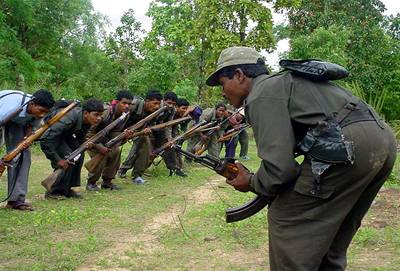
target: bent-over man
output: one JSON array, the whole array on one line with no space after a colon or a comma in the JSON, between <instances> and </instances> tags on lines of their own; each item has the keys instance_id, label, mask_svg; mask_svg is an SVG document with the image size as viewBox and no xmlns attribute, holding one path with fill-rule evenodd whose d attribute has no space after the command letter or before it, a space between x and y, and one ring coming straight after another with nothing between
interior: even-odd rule
<instances>
[{"instance_id":1,"label":"bent-over man","mask_svg":"<svg viewBox=\"0 0 400 271\"><path fill-rule=\"evenodd\" d=\"M235 107L245 106L246 116L252 127L261 163L255 174L251 174L238 162L239 172L236 178L227 182L241 192L252 191L274 199L268 210L270 267L272 271L346 270L346 252L366 213L375 197L392 170L396 157L396 142L390 127L381 120L373 109L348 91L329 81L312 81L299 74L287 70L269 76L261 55L250 47L232 47L222 51L218 61L218 68L207 80L207 84L211 86L222 85L223 95ZM303 153L305 158L300 165L295 159L296 153ZM314 140L315 144L309 144Z\"/></svg>"},{"instance_id":2,"label":"bent-over man","mask_svg":"<svg viewBox=\"0 0 400 271\"><path fill-rule=\"evenodd\" d=\"M75 107L69 112L58 122L48 129L42 137L40 147L50 161L53 169L62 168L64 171L63 175L53 184L50 191L45 193L45 197L49 199L81 198L81 194L70 188L80 186L81 182L81 170L84 159L84 152L72 165L65 157L85 142L86 134L91 126L100 123L104 108L102 102L95 99L89 99L84 101L81 107Z\"/></svg>"},{"instance_id":3,"label":"bent-over man","mask_svg":"<svg viewBox=\"0 0 400 271\"><path fill-rule=\"evenodd\" d=\"M121 149L119 145L117 145L111 148L107 148L104 144L108 142L108 141L122 133L126 127L128 117L126 117L125 121L122 122L113 129L87 152L93 157L100 153L105 155L101 162L91 171L88 174L86 190L91 191L98 191L100 190L96 183L102 177L101 189L105 189L116 190L121 188L112 182L120 166L121 154ZM124 113L128 112L134 97L128 90L122 90L117 93L115 101L104 112L101 121L96 125L94 125L88 130L87 139L93 136L119 117Z\"/></svg>"},{"instance_id":4,"label":"bent-over man","mask_svg":"<svg viewBox=\"0 0 400 271\"><path fill-rule=\"evenodd\" d=\"M8 90L0 91L0 122L3 122L10 117L18 108L22 107L20 112L7 122L3 124L5 129L5 140L7 153L11 151L17 147L25 137L29 135L35 127L39 126L40 121L50 110L54 103L53 95L47 90L41 89L31 95L17 90ZM6 207L12 209L33 211L32 205L25 201L28 185L29 172L31 163L31 153L28 148L21 153L19 158L13 163L12 167L8 167L8 190L9 198Z\"/></svg>"}]
</instances>

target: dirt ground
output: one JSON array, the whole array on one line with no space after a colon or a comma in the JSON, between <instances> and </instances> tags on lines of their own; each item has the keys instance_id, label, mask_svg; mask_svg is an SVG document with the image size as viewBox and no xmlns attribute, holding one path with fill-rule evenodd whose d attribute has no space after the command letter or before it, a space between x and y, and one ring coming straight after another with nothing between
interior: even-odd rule
<instances>
[{"instance_id":1,"label":"dirt ground","mask_svg":"<svg viewBox=\"0 0 400 271\"><path fill-rule=\"evenodd\" d=\"M102 253L102 260L109 258L110 262L115 255L121 255L119 259L124 260L125 252L129 251L133 246L140 243L140 246L147 254L162 250L162 245L157 239L157 231L164 227L179 227L179 216L185 212L185 208L196 206L215 200L212 185L217 185L224 180L221 179L215 179L204 185L190 195L187 195L187 206L174 206L167 212L161 213L146 224L144 233L134 236L127 232L122 232L118 234L121 238L114 238L114 240L124 240L124 242L112 242L112 244L107 250ZM400 214L400 190L390 189L384 189L379 193L362 225L364 227L379 229L383 228L389 225L398 225ZM265 269L268 265L267 256L268 254L266 246L258 250L249 251L241 249L235 250L235 257L228 255L220 250L215 250L215 257L219 258L223 261L230 261L233 259L247 261L238 263L238 266L248 266L250 270L254 270ZM388 252L377 249L361 249L357 254L357 262L349 265L348 271L368 270L369 266L379 266L379 261L383 263L394 256ZM119 268L112 268L104 269L94 264L95 260L91 260L78 268L77 271L127 271L131 269Z\"/></svg>"}]
</instances>

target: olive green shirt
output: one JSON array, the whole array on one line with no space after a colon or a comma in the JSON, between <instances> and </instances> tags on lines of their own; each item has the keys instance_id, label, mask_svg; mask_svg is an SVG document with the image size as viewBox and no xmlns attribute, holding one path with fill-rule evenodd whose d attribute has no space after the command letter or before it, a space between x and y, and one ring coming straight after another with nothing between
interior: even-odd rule
<instances>
[{"instance_id":1,"label":"olive green shirt","mask_svg":"<svg viewBox=\"0 0 400 271\"><path fill-rule=\"evenodd\" d=\"M253 79L250 93L244 102L245 110L248 121L252 126L257 147L258 155L262 160L259 168L251 179L251 186L258 193L270 196L274 196L284 189L286 185L296 180L300 173L300 167L295 158L297 144L304 136L307 130L315 125L319 121L339 111L348 102L355 99L349 92L329 82L315 82L293 75L289 71L272 75L261 75Z\"/></svg>"},{"instance_id":2,"label":"olive green shirt","mask_svg":"<svg viewBox=\"0 0 400 271\"><path fill-rule=\"evenodd\" d=\"M88 139L92 137L105 128L114 121L121 115L117 116L116 116L115 112L115 108L111 106L109 106L109 107L105 109L102 115L102 120L96 125L91 126L86 136L87 140ZM102 146L104 147L107 142L120 134L127 128L127 124L129 116L127 116L124 121L123 121L118 125L111 130L104 136L100 139L96 145Z\"/></svg>"},{"instance_id":3,"label":"olive green shirt","mask_svg":"<svg viewBox=\"0 0 400 271\"><path fill-rule=\"evenodd\" d=\"M41 149L45 154L48 159L52 161L52 163L57 164L58 161L63 159L72 151L79 147L85 140L86 134L90 127L91 126L83 123L83 115L81 107L75 107L57 122L48 129L40 139L41 143Z\"/></svg>"},{"instance_id":4,"label":"olive green shirt","mask_svg":"<svg viewBox=\"0 0 400 271\"><path fill-rule=\"evenodd\" d=\"M220 122L214 125L218 125L219 123L221 126L221 127L218 131L214 132L213 131L213 135L221 136L224 132L224 130L228 127L229 123L226 119L225 117L218 119L216 116L216 109L214 108L206 108L200 117L200 122L205 120L205 121L209 122L216 121ZM207 134L207 132L204 132L204 134ZM221 122L222 122L224 123L220 124Z\"/></svg>"}]
</instances>

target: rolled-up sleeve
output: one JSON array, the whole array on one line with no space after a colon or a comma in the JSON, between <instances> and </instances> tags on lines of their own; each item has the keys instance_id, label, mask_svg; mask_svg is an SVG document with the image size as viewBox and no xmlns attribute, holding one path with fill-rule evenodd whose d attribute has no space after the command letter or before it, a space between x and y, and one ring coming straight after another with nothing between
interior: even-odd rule
<instances>
[{"instance_id":1,"label":"rolled-up sleeve","mask_svg":"<svg viewBox=\"0 0 400 271\"><path fill-rule=\"evenodd\" d=\"M251 180L251 185L256 192L264 195L273 196L280 193L286 184L296 179L300 171L300 167L294 158L295 138L288 109L288 99L272 97L259 97L251 102L246 109L254 134L257 146L258 155L262 160L259 168L253 176Z\"/></svg>"}]
</instances>

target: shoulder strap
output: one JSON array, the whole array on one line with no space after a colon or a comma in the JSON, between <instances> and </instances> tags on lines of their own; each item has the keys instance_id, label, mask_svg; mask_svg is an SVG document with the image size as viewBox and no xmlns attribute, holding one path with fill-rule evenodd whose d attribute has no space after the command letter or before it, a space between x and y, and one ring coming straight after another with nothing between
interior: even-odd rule
<instances>
[{"instance_id":1,"label":"shoulder strap","mask_svg":"<svg viewBox=\"0 0 400 271\"><path fill-rule=\"evenodd\" d=\"M21 106L24 106L25 104L24 105L27 95L28 94L24 93L21 103Z\"/></svg>"},{"instance_id":2,"label":"shoulder strap","mask_svg":"<svg viewBox=\"0 0 400 271\"><path fill-rule=\"evenodd\" d=\"M1 96L0 95L0 99L1 99L9 95L14 94L18 94L23 95L19 92L17 92L13 91L15 92L10 92L5 94ZM26 93L24 93L24 98L26 95Z\"/></svg>"}]
</instances>

